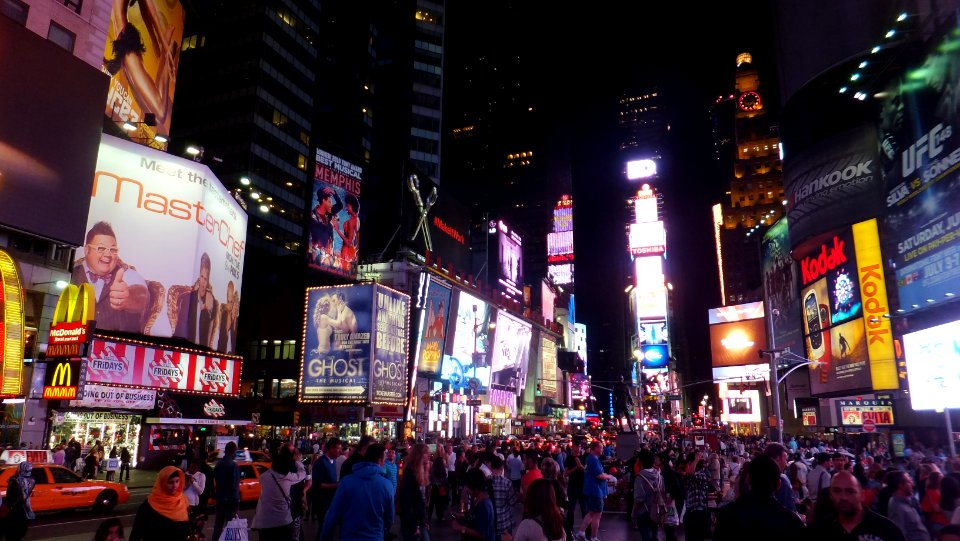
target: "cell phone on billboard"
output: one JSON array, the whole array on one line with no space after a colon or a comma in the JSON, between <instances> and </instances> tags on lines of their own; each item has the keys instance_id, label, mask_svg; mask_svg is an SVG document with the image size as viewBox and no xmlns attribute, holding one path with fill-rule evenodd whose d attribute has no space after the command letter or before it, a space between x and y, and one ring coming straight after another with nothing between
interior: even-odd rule
<instances>
[{"instance_id":1,"label":"cell phone on billboard","mask_svg":"<svg viewBox=\"0 0 960 541\"><path fill-rule=\"evenodd\" d=\"M820 307L815 290L810 290L804 298L804 311L807 322L807 327L812 358L817 359L821 358L825 352L822 330L822 324Z\"/></svg>"}]
</instances>

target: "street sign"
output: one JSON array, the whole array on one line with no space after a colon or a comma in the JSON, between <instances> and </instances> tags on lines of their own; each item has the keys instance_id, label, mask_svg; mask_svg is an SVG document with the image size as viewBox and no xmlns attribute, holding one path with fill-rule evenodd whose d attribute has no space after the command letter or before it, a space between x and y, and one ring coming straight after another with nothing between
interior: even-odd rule
<instances>
[{"instance_id":1,"label":"street sign","mask_svg":"<svg viewBox=\"0 0 960 541\"><path fill-rule=\"evenodd\" d=\"M482 400L478 399L470 399L465 402L469 406L479 406L482 404Z\"/></svg>"},{"instance_id":2,"label":"street sign","mask_svg":"<svg viewBox=\"0 0 960 541\"><path fill-rule=\"evenodd\" d=\"M875 431L877 427L875 422L871 419L864 419L862 426L863 431L866 432L871 433Z\"/></svg>"},{"instance_id":3,"label":"street sign","mask_svg":"<svg viewBox=\"0 0 960 541\"><path fill-rule=\"evenodd\" d=\"M682 400L682 395L678 394L671 394L667 395L667 400L670 401L678 401Z\"/></svg>"}]
</instances>

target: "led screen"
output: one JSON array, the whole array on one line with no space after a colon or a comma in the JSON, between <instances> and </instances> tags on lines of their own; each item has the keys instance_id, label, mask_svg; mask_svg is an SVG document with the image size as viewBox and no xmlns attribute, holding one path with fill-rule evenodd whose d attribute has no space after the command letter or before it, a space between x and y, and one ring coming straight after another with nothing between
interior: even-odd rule
<instances>
[{"instance_id":1,"label":"led screen","mask_svg":"<svg viewBox=\"0 0 960 541\"><path fill-rule=\"evenodd\" d=\"M932 410L960 408L960 320L903 335L911 403L914 410Z\"/></svg>"}]
</instances>

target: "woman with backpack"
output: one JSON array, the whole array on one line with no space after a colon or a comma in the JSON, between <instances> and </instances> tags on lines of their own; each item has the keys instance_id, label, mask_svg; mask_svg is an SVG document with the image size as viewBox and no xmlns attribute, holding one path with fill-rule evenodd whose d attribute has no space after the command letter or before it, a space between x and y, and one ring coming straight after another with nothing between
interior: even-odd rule
<instances>
[{"instance_id":1,"label":"woman with backpack","mask_svg":"<svg viewBox=\"0 0 960 541\"><path fill-rule=\"evenodd\" d=\"M659 472L655 467L655 457L649 450L643 449L637 455L642 468L635 481L634 488L634 517L641 536L641 541L658 541L658 530L666 518L666 497L663 479Z\"/></svg>"},{"instance_id":2,"label":"woman with backpack","mask_svg":"<svg viewBox=\"0 0 960 541\"><path fill-rule=\"evenodd\" d=\"M566 541L563 516L556 502L555 490L552 481L545 479L539 479L530 484L524 506L524 514L526 518L518 525L512 541Z\"/></svg>"}]
</instances>

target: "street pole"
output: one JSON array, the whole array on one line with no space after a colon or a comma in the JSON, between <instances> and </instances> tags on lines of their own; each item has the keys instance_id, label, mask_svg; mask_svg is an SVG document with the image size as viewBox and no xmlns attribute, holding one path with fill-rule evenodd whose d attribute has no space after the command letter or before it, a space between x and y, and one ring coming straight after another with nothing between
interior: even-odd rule
<instances>
[{"instance_id":1,"label":"street pole","mask_svg":"<svg viewBox=\"0 0 960 541\"><path fill-rule=\"evenodd\" d=\"M774 414L776 425L776 441L781 444L783 443L782 430L782 424L779 387L778 361L777 352L771 350L766 352L770 359L770 365L771 375L770 382L772 386L772 393Z\"/></svg>"},{"instance_id":2,"label":"street pole","mask_svg":"<svg viewBox=\"0 0 960 541\"><path fill-rule=\"evenodd\" d=\"M954 442L950 410L949 408L944 408L945 420L946 424L947 436L949 447L950 456L951 458L956 456L955 444Z\"/></svg>"}]
</instances>

